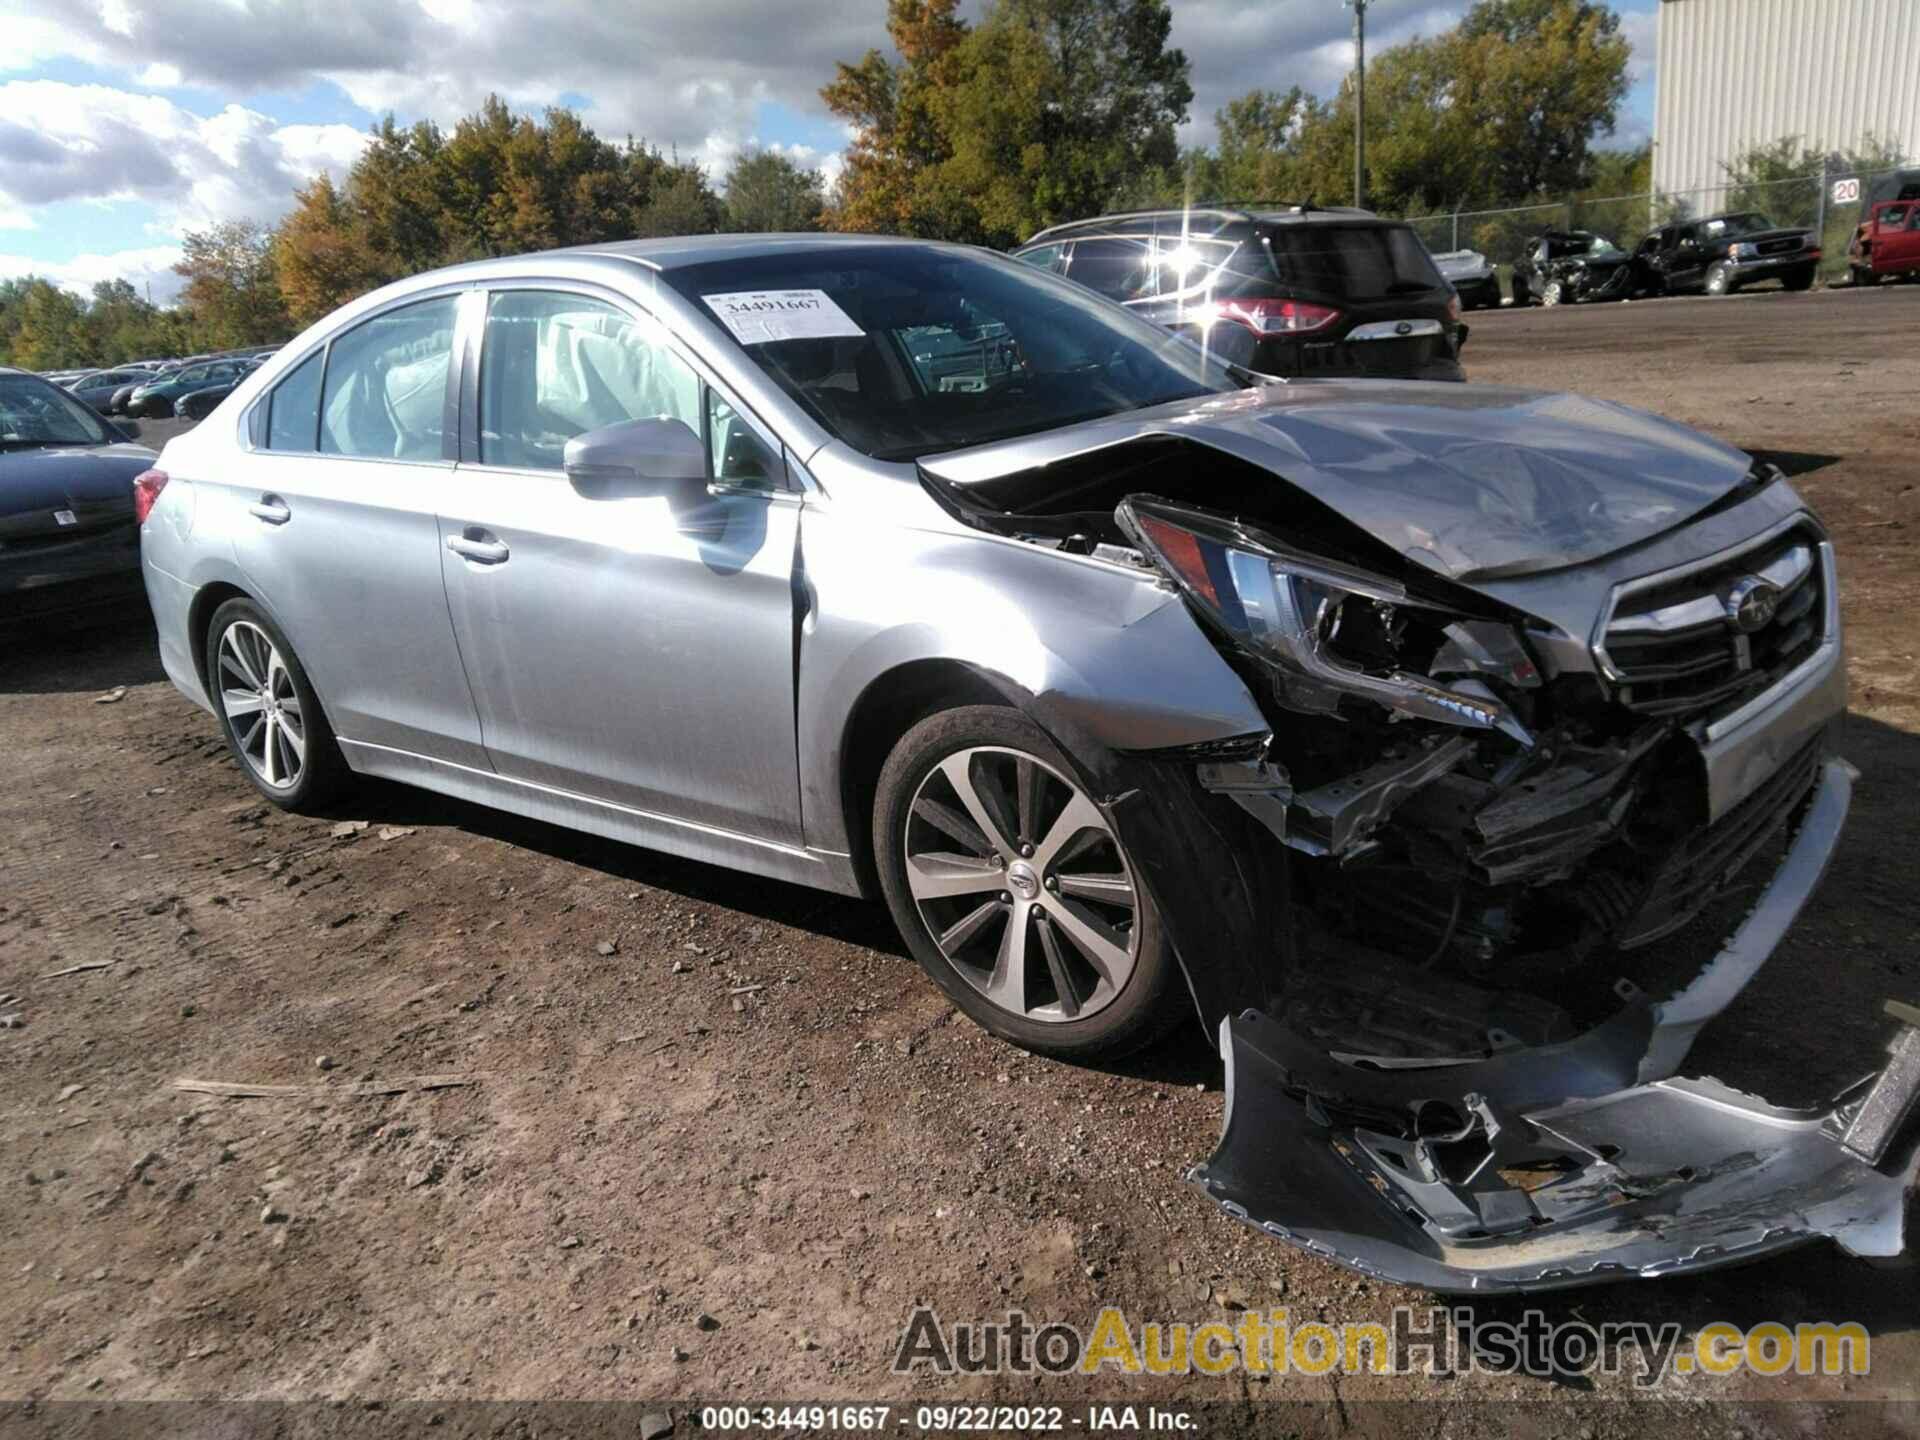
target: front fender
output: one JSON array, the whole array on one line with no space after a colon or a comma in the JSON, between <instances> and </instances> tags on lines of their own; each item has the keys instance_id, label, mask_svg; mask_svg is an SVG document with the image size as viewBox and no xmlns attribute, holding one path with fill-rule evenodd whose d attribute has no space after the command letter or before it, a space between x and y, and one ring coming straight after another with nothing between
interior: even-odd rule
<instances>
[{"instance_id":1,"label":"front fender","mask_svg":"<svg viewBox=\"0 0 1920 1440\"><path fill-rule=\"evenodd\" d=\"M1266 1004L1278 966L1287 871L1269 866L1273 844L1233 802L1201 791L1190 758L1154 752L1267 732L1268 724L1240 677L1227 665L1180 600L1141 573L1058 555L1017 541L859 525L843 515L810 507L803 521L804 615L799 634L798 733L803 816L809 847L845 853L855 850L844 799L850 728L864 698L928 660L955 663L1046 730L1074 763L1125 843L1165 925L1202 1023L1211 1033L1238 1008Z\"/></svg>"},{"instance_id":2,"label":"front fender","mask_svg":"<svg viewBox=\"0 0 1920 1440\"><path fill-rule=\"evenodd\" d=\"M826 505L808 505L802 519L802 612L797 639L797 743L806 839L812 848L845 853L852 848L843 797L844 741L860 702L893 671L924 661L951 661L1008 683L1087 742L1117 753L1163 749L1264 732L1268 726L1252 696L1178 598L1148 575L990 535L917 530L870 523Z\"/></svg>"}]
</instances>

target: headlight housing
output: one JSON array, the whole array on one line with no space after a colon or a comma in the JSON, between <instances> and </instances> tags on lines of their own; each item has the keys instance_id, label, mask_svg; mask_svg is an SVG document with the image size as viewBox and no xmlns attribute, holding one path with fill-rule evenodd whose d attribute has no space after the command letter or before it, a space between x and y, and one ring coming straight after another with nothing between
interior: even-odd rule
<instances>
[{"instance_id":1,"label":"headlight housing","mask_svg":"<svg viewBox=\"0 0 1920 1440\"><path fill-rule=\"evenodd\" d=\"M1756 258L1758 254L1757 245L1750 243L1742 242L1733 244L1728 247L1729 256L1736 259L1747 259Z\"/></svg>"},{"instance_id":2,"label":"headlight housing","mask_svg":"<svg viewBox=\"0 0 1920 1440\"><path fill-rule=\"evenodd\" d=\"M1115 512L1121 527L1180 588L1201 615L1241 649L1273 669L1281 704L1307 713L1336 714L1341 696L1351 696L1380 704L1396 714L1472 729L1496 730L1531 748L1534 739L1511 710L1490 688L1472 678L1446 686L1402 668L1398 653L1409 622L1427 627L1439 649L1457 637L1459 614L1409 592L1404 585L1353 567L1303 554L1232 519L1146 497L1128 497ZM1521 686L1538 685L1539 675L1514 636L1500 672L1474 666ZM1484 633L1485 622L1467 622Z\"/></svg>"}]
</instances>

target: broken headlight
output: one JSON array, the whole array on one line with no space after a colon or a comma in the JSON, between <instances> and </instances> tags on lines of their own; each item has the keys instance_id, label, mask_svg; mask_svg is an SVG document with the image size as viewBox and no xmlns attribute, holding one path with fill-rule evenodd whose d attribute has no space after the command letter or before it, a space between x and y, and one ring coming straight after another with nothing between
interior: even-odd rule
<instances>
[{"instance_id":1,"label":"broken headlight","mask_svg":"<svg viewBox=\"0 0 1920 1440\"><path fill-rule=\"evenodd\" d=\"M1416 628L1441 640L1452 640L1461 630L1453 611L1410 593L1404 585L1359 569L1292 551L1280 542L1225 517L1140 497L1129 497L1115 511L1121 527L1180 588L1200 613L1240 648L1274 668L1282 704L1310 713L1334 714L1343 695L1373 701L1400 715L1472 729L1497 730L1530 747L1533 737L1490 687L1472 677L1446 686L1402 668L1401 657L1409 631ZM1517 641L1513 644L1527 670L1512 677L1520 684L1538 683ZM1484 622L1467 622L1484 632Z\"/></svg>"}]
</instances>

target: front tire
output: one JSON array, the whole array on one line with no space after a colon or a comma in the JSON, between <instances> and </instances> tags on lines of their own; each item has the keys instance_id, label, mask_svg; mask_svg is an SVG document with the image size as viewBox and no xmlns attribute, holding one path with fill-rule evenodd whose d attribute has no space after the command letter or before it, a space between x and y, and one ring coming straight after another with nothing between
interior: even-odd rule
<instances>
[{"instance_id":1,"label":"front tire","mask_svg":"<svg viewBox=\"0 0 1920 1440\"><path fill-rule=\"evenodd\" d=\"M210 620L207 638L207 687L231 752L253 787L278 807L303 814L319 809L339 791L348 773L323 709L289 643L270 619L252 601L236 597L219 606Z\"/></svg>"},{"instance_id":2,"label":"front tire","mask_svg":"<svg viewBox=\"0 0 1920 1440\"><path fill-rule=\"evenodd\" d=\"M1076 1060L1116 1057L1151 1044L1182 1016L1176 963L1138 871L1074 765L1033 721L1011 708L968 706L940 712L917 725L897 743L879 778L874 811L874 852L881 885L894 918L916 959L956 1005L989 1032L1036 1053Z\"/></svg>"},{"instance_id":3,"label":"front tire","mask_svg":"<svg viewBox=\"0 0 1920 1440\"><path fill-rule=\"evenodd\" d=\"M1716 263L1709 269L1705 284L1705 293L1709 296L1718 298L1727 296L1732 291L1732 278L1730 269L1725 263Z\"/></svg>"},{"instance_id":4,"label":"front tire","mask_svg":"<svg viewBox=\"0 0 1920 1440\"><path fill-rule=\"evenodd\" d=\"M1563 283L1557 280L1548 282L1541 292L1540 301L1544 307L1554 307L1560 305L1566 299L1566 292Z\"/></svg>"}]
</instances>

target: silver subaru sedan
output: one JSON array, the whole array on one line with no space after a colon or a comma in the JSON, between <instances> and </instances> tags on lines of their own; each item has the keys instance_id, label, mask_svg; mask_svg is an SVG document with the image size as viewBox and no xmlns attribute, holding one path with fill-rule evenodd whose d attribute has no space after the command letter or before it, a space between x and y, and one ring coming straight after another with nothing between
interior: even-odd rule
<instances>
[{"instance_id":1,"label":"silver subaru sedan","mask_svg":"<svg viewBox=\"0 0 1920 1440\"><path fill-rule=\"evenodd\" d=\"M1892 1138L1843 1147L1855 1095L1805 1130L1713 1082L1670 1082L1694 1036L1760 968L1817 883L1841 832L1853 774L1830 748L1845 696L1833 547L1779 471L1673 422L1581 397L1477 386L1263 380L1065 280L973 248L855 236L713 236L497 259L418 276L356 300L285 347L136 483L146 584L173 682L218 719L243 777L286 809L321 807L354 774L383 776L611 838L888 904L913 954L960 1009L1008 1041L1063 1058L1115 1056L1196 1014L1230 1066L1227 1136L1197 1179L1228 1211L1364 1269L1443 1289L1546 1285L1744 1257L1818 1235L1883 1250L1902 1187ZM1565 1177L1545 1186L1502 1179L1531 1165Z\"/></svg>"}]
</instances>

